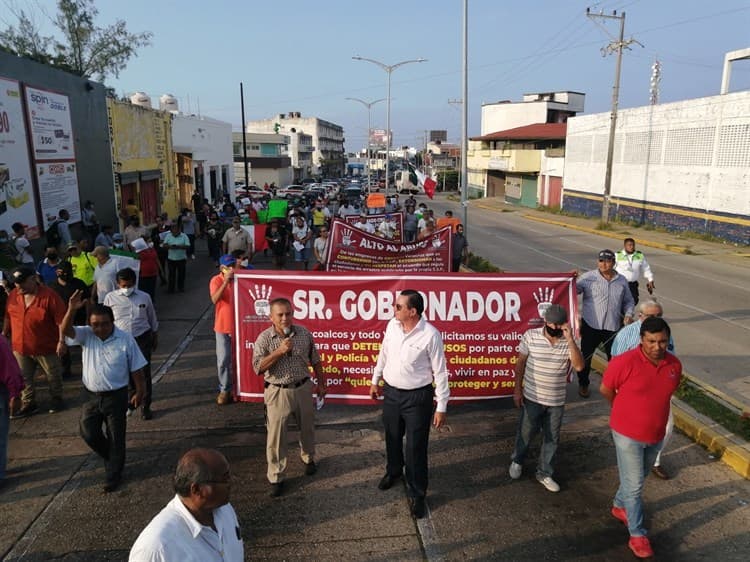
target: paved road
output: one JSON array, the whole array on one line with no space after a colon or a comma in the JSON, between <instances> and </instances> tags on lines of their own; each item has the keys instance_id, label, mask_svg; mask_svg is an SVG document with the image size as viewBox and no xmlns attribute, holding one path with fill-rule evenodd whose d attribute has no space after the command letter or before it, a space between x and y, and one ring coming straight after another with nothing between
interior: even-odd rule
<instances>
[{"instance_id":1,"label":"paved road","mask_svg":"<svg viewBox=\"0 0 750 562\"><path fill-rule=\"evenodd\" d=\"M288 491L280 499L269 498L265 473L263 407L259 404L237 404L222 408L215 406L216 379L212 323L206 285L213 268L200 259L190 263L186 295L161 297L161 345L156 362L174 359L154 390L154 419L146 422L134 417L128 421L128 457L124 485L115 494L101 494L102 462L88 451L77 433L80 380L65 381L68 410L56 415L43 414L11 422L9 478L0 495L0 554L8 561L123 561L140 530L172 497L170 477L180 453L193 446L212 446L224 451L232 464L232 500L242 525L248 560L501 560L632 561L625 530L608 512L617 477L614 451L607 427L608 407L598 395L585 402L570 387L556 474L563 491L552 495L533 479L533 453L519 482L506 475L518 415L507 401L450 407L447 429L431 437L430 517L418 523L410 517L403 489L396 487L384 493L375 488L384 466L384 445L378 407L328 405L318 414L318 475L305 478L301 462L294 454L296 444L291 442ZM750 484L681 435L676 435L663 462L674 475L671 481L648 480L645 489L647 515L658 559L744 561L750 548Z\"/></svg>"},{"instance_id":2,"label":"paved road","mask_svg":"<svg viewBox=\"0 0 750 562\"><path fill-rule=\"evenodd\" d=\"M654 248L642 247L655 274L656 296L664 304L666 317L673 327L678 355L689 373L715 386L746 404L750 404L750 378L747 367L750 336L750 264L743 267L709 255L684 255ZM521 209L503 212L471 206L469 212L469 240L472 251L507 271L565 271L575 269L585 271L596 267L597 252L602 248L620 249L622 241L525 219ZM441 197L432 204L438 217L445 209L452 209L457 216L462 215L458 204ZM648 231L633 230L633 237L648 237ZM552 217L562 220L566 217Z\"/></svg>"}]
</instances>

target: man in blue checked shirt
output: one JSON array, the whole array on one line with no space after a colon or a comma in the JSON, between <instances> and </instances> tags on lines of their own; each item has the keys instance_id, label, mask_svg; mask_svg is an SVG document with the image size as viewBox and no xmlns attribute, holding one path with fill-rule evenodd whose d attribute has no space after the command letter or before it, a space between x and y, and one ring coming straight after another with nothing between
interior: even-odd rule
<instances>
[{"instance_id":1,"label":"man in blue checked shirt","mask_svg":"<svg viewBox=\"0 0 750 562\"><path fill-rule=\"evenodd\" d=\"M626 279L615 270L615 255L612 250L606 249L599 252L597 269L584 273L577 281L577 292L582 295L581 350L585 360L584 369L577 372L579 384L579 395L584 398L589 398L589 376L592 358L598 346L603 345L608 359L610 359L613 340L618 330L624 325L630 324L633 320L634 301Z\"/></svg>"}]
</instances>

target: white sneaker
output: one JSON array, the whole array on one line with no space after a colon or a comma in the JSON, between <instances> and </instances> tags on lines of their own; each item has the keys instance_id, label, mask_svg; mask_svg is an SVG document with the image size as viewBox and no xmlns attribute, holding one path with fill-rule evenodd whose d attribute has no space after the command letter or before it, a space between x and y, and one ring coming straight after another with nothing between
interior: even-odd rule
<instances>
[{"instance_id":1,"label":"white sneaker","mask_svg":"<svg viewBox=\"0 0 750 562\"><path fill-rule=\"evenodd\" d=\"M522 473L522 465L518 463L514 462L512 462L509 468L509 474L512 479L519 479Z\"/></svg>"},{"instance_id":2,"label":"white sneaker","mask_svg":"<svg viewBox=\"0 0 750 562\"><path fill-rule=\"evenodd\" d=\"M548 491L553 492L560 492L560 487L557 482L556 482L549 476L545 476L537 475L537 479Z\"/></svg>"}]
</instances>

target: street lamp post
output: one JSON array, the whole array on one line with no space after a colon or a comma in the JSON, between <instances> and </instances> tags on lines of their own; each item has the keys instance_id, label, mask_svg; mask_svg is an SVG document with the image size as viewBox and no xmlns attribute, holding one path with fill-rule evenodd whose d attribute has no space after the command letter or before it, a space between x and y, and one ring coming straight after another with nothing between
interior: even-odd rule
<instances>
[{"instance_id":1,"label":"street lamp post","mask_svg":"<svg viewBox=\"0 0 750 562\"><path fill-rule=\"evenodd\" d=\"M386 100L383 98L370 102L369 103L361 99L357 98L348 97L345 99L358 102L362 104L367 108L368 112L368 125L367 144L368 166L368 192L372 191L371 190L371 180L370 175L371 163L371 144L370 140L371 128L371 107L377 103Z\"/></svg>"},{"instance_id":2,"label":"street lamp post","mask_svg":"<svg viewBox=\"0 0 750 562\"><path fill-rule=\"evenodd\" d=\"M387 127L386 134L387 138L386 157L385 195L388 196L389 174L390 170L389 161L391 142L391 127L390 123L391 105L391 75L394 70L399 67L411 63L417 63L426 62L427 59L421 58L402 61L392 65L387 65L379 61L365 57L357 56L353 56L353 60L359 60L369 62L375 64L387 72Z\"/></svg>"}]
</instances>

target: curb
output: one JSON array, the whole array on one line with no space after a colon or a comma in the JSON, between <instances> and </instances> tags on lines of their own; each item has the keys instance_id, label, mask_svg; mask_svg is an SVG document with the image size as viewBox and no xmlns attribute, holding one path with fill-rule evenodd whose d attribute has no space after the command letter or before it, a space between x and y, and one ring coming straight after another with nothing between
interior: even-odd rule
<instances>
[{"instance_id":1,"label":"curb","mask_svg":"<svg viewBox=\"0 0 750 562\"><path fill-rule=\"evenodd\" d=\"M672 397L673 415L675 426L698 444L704 447L743 478L750 480L750 444L731 433L712 420L696 411L678 398ZM607 361L597 354L593 357L592 366L602 374L607 365ZM683 376L692 377L683 372Z\"/></svg>"},{"instance_id":2,"label":"curb","mask_svg":"<svg viewBox=\"0 0 750 562\"><path fill-rule=\"evenodd\" d=\"M704 447L745 479L750 479L750 445L726 430L717 423L697 412L682 401L673 398L673 413L675 425L689 437Z\"/></svg>"}]
</instances>

